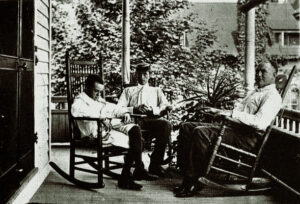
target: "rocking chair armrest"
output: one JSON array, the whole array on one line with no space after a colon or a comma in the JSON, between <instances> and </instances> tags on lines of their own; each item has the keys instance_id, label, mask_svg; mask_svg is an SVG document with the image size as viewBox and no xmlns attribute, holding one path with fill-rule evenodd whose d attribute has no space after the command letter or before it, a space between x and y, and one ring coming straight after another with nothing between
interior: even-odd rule
<instances>
[{"instance_id":1,"label":"rocking chair armrest","mask_svg":"<svg viewBox=\"0 0 300 204\"><path fill-rule=\"evenodd\" d=\"M229 122L237 125L246 125L244 124L238 120L237 119L233 119L232 117L227 116L223 116L223 120L225 120L225 122Z\"/></svg>"},{"instance_id":2,"label":"rocking chair armrest","mask_svg":"<svg viewBox=\"0 0 300 204\"><path fill-rule=\"evenodd\" d=\"M222 122L226 125L231 124L229 125L240 126L249 126L245 124L244 124L238 120L236 119L231 118L233 117L222 115L214 114L207 112L203 112L202 114L211 118L215 119L219 119L219 121L224 121Z\"/></svg>"},{"instance_id":3,"label":"rocking chair armrest","mask_svg":"<svg viewBox=\"0 0 300 204\"><path fill-rule=\"evenodd\" d=\"M243 123L238 120L228 116L223 116L223 118L224 124L228 125L232 127L235 127L244 129L248 131L252 131L257 133L257 134L261 135L265 132L262 130L260 130L254 127Z\"/></svg>"},{"instance_id":4,"label":"rocking chair armrest","mask_svg":"<svg viewBox=\"0 0 300 204\"><path fill-rule=\"evenodd\" d=\"M131 117L135 119L148 118L156 119L162 117L166 115L168 116L168 115L170 111L169 111L164 114L159 115L147 114L149 115L145 114L130 114Z\"/></svg>"},{"instance_id":5,"label":"rocking chair armrest","mask_svg":"<svg viewBox=\"0 0 300 204\"><path fill-rule=\"evenodd\" d=\"M87 117L72 117L74 121L75 120L81 120L96 121L103 121L104 119L103 118L99 118Z\"/></svg>"},{"instance_id":6,"label":"rocking chair armrest","mask_svg":"<svg viewBox=\"0 0 300 204\"><path fill-rule=\"evenodd\" d=\"M116 104L118 103L118 100L119 98L117 94L112 94L114 95L106 95L105 98L106 101Z\"/></svg>"},{"instance_id":7,"label":"rocking chair armrest","mask_svg":"<svg viewBox=\"0 0 300 204\"><path fill-rule=\"evenodd\" d=\"M129 115L133 118L144 118L149 117L145 114L131 114Z\"/></svg>"}]
</instances>

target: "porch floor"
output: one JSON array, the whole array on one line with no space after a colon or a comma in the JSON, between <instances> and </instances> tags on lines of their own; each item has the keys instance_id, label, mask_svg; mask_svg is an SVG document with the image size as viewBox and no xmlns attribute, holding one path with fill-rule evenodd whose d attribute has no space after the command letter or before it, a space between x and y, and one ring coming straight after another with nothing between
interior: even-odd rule
<instances>
[{"instance_id":1,"label":"porch floor","mask_svg":"<svg viewBox=\"0 0 300 204\"><path fill-rule=\"evenodd\" d=\"M108 203L186 203L249 203L280 203L285 202L281 199L279 200L270 195L233 196L219 189L214 189L211 187L206 187L194 197L190 198L177 198L173 196L172 190L176 185L180 183L182 178L170 171L168 177L154 181L139 181L143 186L141 191L122 190L117 187L117 181L105 176L104 180L105 184L105 188L92 190L88 190L82 189L70 183L64 179L53 170L52 170L42 185L32 198L30 202L33 203L101 203L99 202ZM53 147L51 160L58 164L63 169L68 172L69 158L69 154L68 147ZM82 178L86 180L92 180L96 178L96 176L78 173L78 178ZM146 153L143 156L146 168L149 163L149 158ZM123 160L120 156L117 160Z\"/></svg>"}]
</instances>

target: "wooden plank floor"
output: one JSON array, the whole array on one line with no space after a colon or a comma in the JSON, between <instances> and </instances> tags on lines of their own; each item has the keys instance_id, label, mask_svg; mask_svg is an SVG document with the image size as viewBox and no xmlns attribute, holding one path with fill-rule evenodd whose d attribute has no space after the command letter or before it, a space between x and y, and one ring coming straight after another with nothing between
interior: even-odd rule
<instances>
[{"instance_id":1,"label":"wooden plank floor","mask_svg":"<svg viewBox=\"0 0 300 204\"><path fill-rule=\"evenodd\" d=\"M172 191L173 187L181 182L181 178L174 173L170 172L168 177L154 181L140 181L139 183L143 185L143 189L139 191L122 190L117 187L117 181L107 177L104 178L105 188L102 189L90 190L81 189L65 180L52 170L47 178L31 200L30 203L110 203L231 203L248 203L246 204L254 203L283 203L282 200L277 200L270 195L240 196L230 196L222 190L214 189L210 187L207 187L200 192L194 198L178 198L174 197ZM60 167L67 171L68 171L69 159L69 155L68 148L58 147L60 148L52 148L52 161L56 162ZM77 174L79 178L87 180L93 180L97 177L90 175L81 173ZM145 154L143 157L146 167L149 163L149 157Z\"/></svg>"}]
</instances>

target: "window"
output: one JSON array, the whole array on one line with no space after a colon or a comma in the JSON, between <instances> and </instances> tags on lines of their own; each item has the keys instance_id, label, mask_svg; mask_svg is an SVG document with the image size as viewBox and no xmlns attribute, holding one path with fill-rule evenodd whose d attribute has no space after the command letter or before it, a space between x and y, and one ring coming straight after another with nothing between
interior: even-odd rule
<instances>
[{"instance_id":1,"label":"window","mask_svg":"<svg viewBox=\"0 0 300 204\"><path fill-rule=\"evenodd\" d=\"M278 44L282 41L280 40L281 38L281 33L275 33L275 43Z\"/></svg>"},{"instance_id":2,"label":"window","mask_svg":"<svg viewBox=\"0 0 300 204\"><path fill-rule=\"evenodd\" d=\"M299 98L300 100L299 96L300 98L299 92L300 92L298 88L296 87L294 87L291 91L291 108L295 110L298 110L299 104Z\"/></svg>"},{"instance_id":3,"label":"window","mask_svg":"<svg viewBox=\"0 0 300 204\"><path fill-rule=\"evenodd\" d=\"M280 4L284 3L288 3L288 0L271 0L272 3L280 3Z\"/></svg>"},{"instance_id":4,"label":"window","mask_svg":"<svg viewBox=\"0 0 300 204\"><path fill-rule=\"evenodd\" d=\"M158 5L158 4L163 3L164 0L150 0L150 1L154 7L155 6Z\"/></svg>"},{"instance_id":5,"label":"window","mask_svg":"<svg viewBox=\"0 0 300 204\"><path fill-rule=\"evenodd\" d=\"M282 31L276 31L278 32L274 32L274 38L275 44L279 44L281 46L286 46L284 47L293 46L300 46L300 34L299 32L295 32L287 31L286 32Z\"/></svg>"},{"instance_id":6,"label":"window","mask_svg":"<svg viewBox=\"0 0 300 204\"><path fill-rule=\"evenodd\" d=\"M188 33L184 32L183 33L180 38L180 42L181 46L188 48L189 46L189 44L187 34Z\"/></svg>"},{"instance_id":7,"label":"window","mask_svg":"<svg viewBox=\"0 0 300 204\"><path fill-rule=\"evenodd\" d=\"M284 45L287 46L299 46L300 44L300 37L299 39L300 33L284 33Z\"/></svg>"}]
</instances>

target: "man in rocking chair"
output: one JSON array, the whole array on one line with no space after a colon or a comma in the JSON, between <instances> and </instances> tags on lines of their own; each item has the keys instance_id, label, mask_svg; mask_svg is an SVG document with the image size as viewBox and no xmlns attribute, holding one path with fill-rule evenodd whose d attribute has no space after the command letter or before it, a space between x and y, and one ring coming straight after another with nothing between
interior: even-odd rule
<instances>
[{"instance_id":1,"label":"man in rocking chair","mask_svg":"<svg viewBox=\"0 0 300 204\"><path fill-rule=\"evenodd\" d=\"M135 169L134 174L139 176L140 180L154 180L156 178L148 174L148 172L144 169L144 165L142 161L142 137L140 127L131 123L130 112L131 114L133 110L129 108L119 107L114 104L106 102L101 96L101 93L103 93L104 87L102 79L97 75L89 75L86 81L86 88L84 92L79 94L74 100L72 105L71 112L74 117L96 117L103 118L124 117L124 121L122 125L117 125L118 137L112 144L116 143L117 146L127 147L129 142L129 149L127 154L124 159L124 167L122 170L121 176L118 182L118 186L125 189L138 190L142 188L142 185L135 183L131 175L130 169L134 162L135 164ZM92 141L97 135L97 123L94 121L78 121L77 124L82 137L90 138ZM111 128L110 121L105 121L107 127Z\"/></svg>"},{"instance_id":2,"label":"man in rocking chair","mask_svg":"<svg viewBox=\"0 0 300 204\"><path fill-rule=\"evenodd\" d=\"M145 63L137 65L136 72L138 80L138 85L136 86L126 88L121 95L117 105L124 107L129 107L133 108L134 113L141 114L145 114L151 116L141 120L140 127L151 132L151 135L156 138L154 150L151 156L150 164L148 169L150 174L156 175L160 177L164 177L165 173L164 169L161 166L164 158L165 150L171 134L172 127L170 122L159 117L164 114L169 110L172 110L172 106L170 106L165 96L162 91L159 87L153 87L149 86L148 82L150 77L150 65Z\"/></svg>"},{"instance_id":3,"label":"man in rocking chair","mask_svg":"<svg viewBox=\"0 0 300 204\"><path fill-rule=\"evenodd\" d=\"M256 71L256 84L258 88L252 92L239 103L235 107L233 110L221 110L212 108L208 108L207 111L213 114L228 116L241 122L242 123L263 131L270 125L271 121L275 118L281 107L281 97L275 86L275 78L277 70L277 65L266 59L258 67ZM209 123L185 122L180 125L180 134L178 138L179 143L181 160L184 173L184 179L181 185L175 188L174 191L176 197L189 197L194 196L196 192L200 190L201 186L198 181L198 178L204 176L206 167L208 163L209 153L208 149L210 148L215 140L220 129L220 125L208 124ZM244 129L226 127L223 137L222 142L229 144L247 151L253 151L256 145L261 139L253 131L251 132Z\"/></svg>"}]
</instances>

